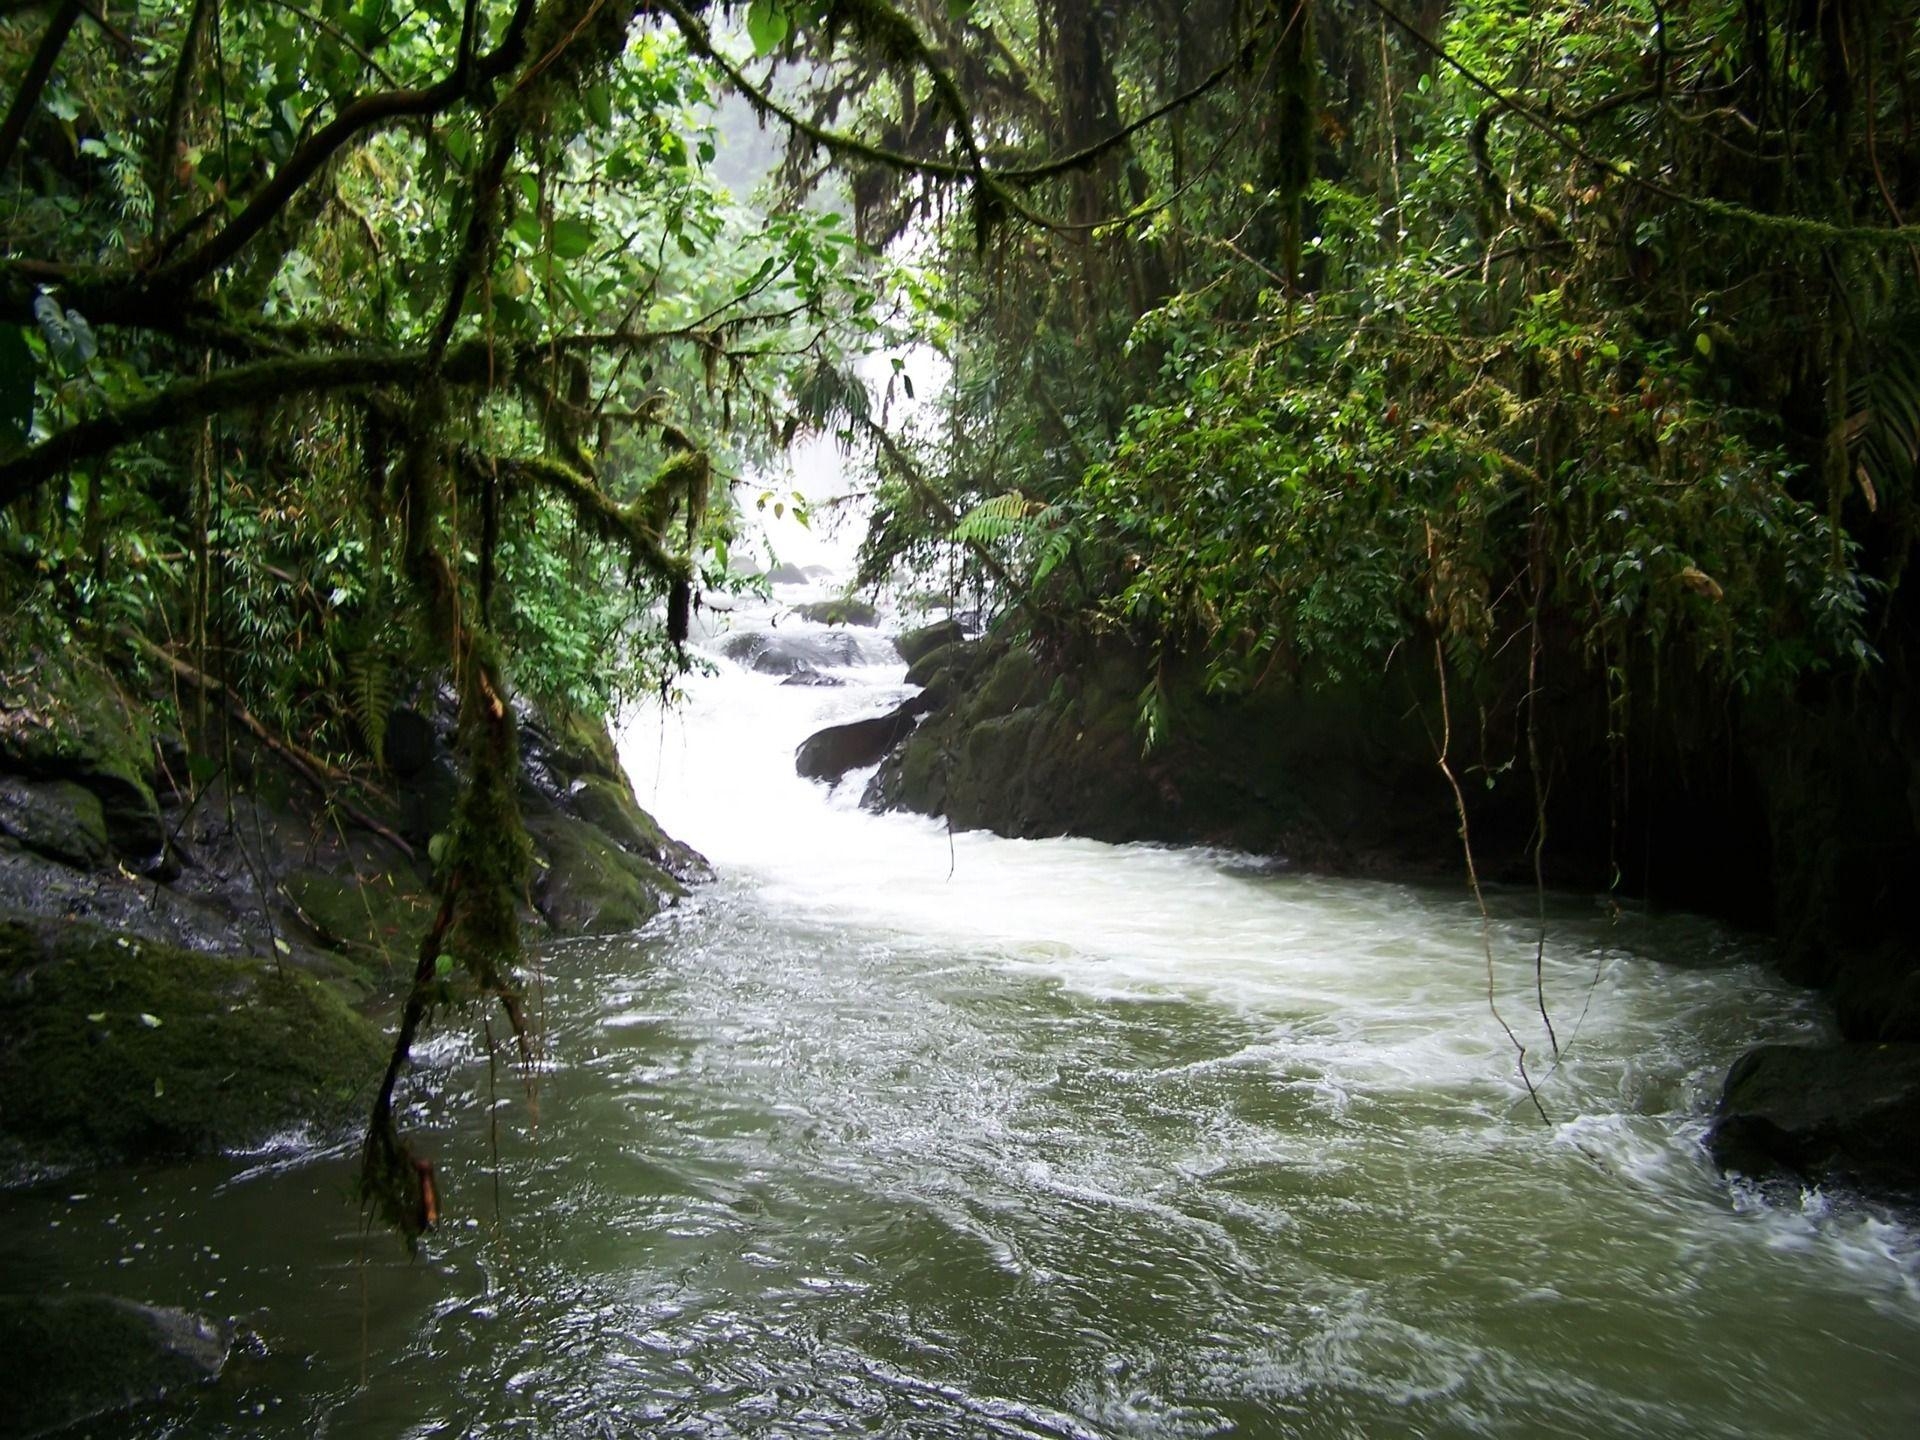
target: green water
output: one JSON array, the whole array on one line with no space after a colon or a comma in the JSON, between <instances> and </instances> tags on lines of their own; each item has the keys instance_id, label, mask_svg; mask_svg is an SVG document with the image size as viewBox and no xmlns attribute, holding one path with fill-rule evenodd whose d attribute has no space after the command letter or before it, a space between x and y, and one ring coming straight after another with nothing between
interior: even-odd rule
<instances>
[{"instance_id":1,"label":"green water","mask_svg":"<svg viewBox=\"0 0 1920 1440\"><path fill-rule=\"evenodd\" d=\"M1911 1436L1920 1433L1920 1238L1872 1209L1818 1194L1763 1202L1715 1173L1699 1144L1726 1065L1752 1042L1827 1034L1818 1002L1769 978L1762 952L1697 919L1619 914L1579 898L1555 902L1542 980L1565 1060L1556 1064L1536 1007L1530 896L1496 896L1494 998L1528 1053L1548 1122L1535 1113L1487 996L1487 947L1464 894L1270 873L1230 856L1072 841L1011 842L859 810L792 775L792 746L814 726L886 704L900 667L869 667L836 691L790 688L722 666L680 716L632 726L625 743L644 798L725 876L645 936L551 949L530 989L547 1057L530 1084L461 1022L422 1047L405 1125L443 1177L446 1219L415 1257L358 1220L350 1150L254 1156L150 1173L94 1175L0 1198L4 1288L101 1290L243 1320L259 1337L220 1384L162 1408L97 1423L92 1436L975 1437Z\"/></svg>"},{"instance_id":2,"label":"green water","mask_svg":"<svg viewBox=\"0 0 1920 1440\"><path fill-rule=\"evenodd\" d=\"M153 1174L99 1176L4 1201L9 1286L98 1288L240 1317L262 1338L223 1384L180 1406L99 1425L92 1434L991 1436L1906 1435L1920 1416L1920 1298L1913 1236L1859 1209L1759 1205L1715 1177L1698 1152L1699 1116L1719 1069L1752 1029L1803 1034L1816 1020L1698 922L1623 921L1640 949L1670 948L1681 969L1640 956L1604 921L1564 920L1559 970L1601 975L1571 1062L1543 1086L1555 1125L1541 1126L1460 992L1433 972L1474 960L1458 901L1403 889L1239 874L1207 858L1078 846L1041 860L1056 895L1076 863L1134 869L1137 893L1186 868L1295 923L1303 947L1324 934L1366 937L1342 965L1355 994L1343 1012L1285 1000L1287 960L1193 954L1190 986L1071 946L970 949L791 912L752 883L722 884L649 940L558 948L542 964L549 1061L532 1085L453 1038L434 1046L412 1122L445 1178L449 1223L410 1261L390 1237L360 1230L346 1156L221 1163Z\"/></svg>"}]
</instances>

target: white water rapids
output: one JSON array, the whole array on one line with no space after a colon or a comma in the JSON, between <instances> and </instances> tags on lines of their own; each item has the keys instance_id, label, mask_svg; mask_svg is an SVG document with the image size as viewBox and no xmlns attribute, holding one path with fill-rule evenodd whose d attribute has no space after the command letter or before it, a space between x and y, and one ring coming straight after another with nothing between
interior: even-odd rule
<instances>
[{"instance_id":1,"label":"white water rapids","mask_svg":"<svg viewBox=\"0 0 1920 1440\"><path fill-rule=\"evenodd\" d=\"M879 711L903 694L903 668L872 631L836 688L790 686L719 660L682 711L629 716L621 744L642 800L721 875L640 938L553 946L538 987L550 1054L534 1100L469 1039L448 1034L426 1053L438 1080L407 1120L440 1164L453 1220L410 1262L387 1235L362 1236L350 1200L351 1154L305 1154L116 1176L6 1201L4 1261L20 1287L100 1288L245 1317L266 1347L192 1405L147 1416L139 1433L367 1436L1422 1436L1904 1436L1920 1432L1920 1244L1888 1216L1824 1197L1766 1204L1716 1174L1698 1143L1726 1065L1751 1042L1825 1034L1820 1003L1769 976L1760 949L1706 922L1555 899L1544 978L1566 1059L1554 1065L1534 1007L1532 896L1497 896L1495 994L1526 1043L1550 1124L1534 1113L1489 1002L1478 915L1465 892L1307 877L1216 852L949 834L940 821L860 812L857 776L832 793L793 774L793 748L818 726ZM777 609L736 623L802 630L783 587Z\"/></svg>"}]
</instances>

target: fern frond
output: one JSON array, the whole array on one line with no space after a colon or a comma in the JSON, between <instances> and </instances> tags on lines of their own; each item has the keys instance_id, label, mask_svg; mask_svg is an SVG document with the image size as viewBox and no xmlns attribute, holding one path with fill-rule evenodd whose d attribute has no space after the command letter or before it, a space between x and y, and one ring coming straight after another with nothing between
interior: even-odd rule
<instances>
[{"instance_id":1,"label":"fern frond","mask_svg":"<svg viewBox=\"0 0 1920 1440\"><path fill-rule=\"evenodd\" d=\"M991 544L1028 532L1030 519L1046 508L1015 490L981 501L962 517L952 531L951 539L960 543Z\"/></svg>"},{"instance_id":2,"label":"fern frond","mask_svg":"<svg viewBox=\"0 0 1920 1440\"><path fill-rule=\"evenodd\" d=\"M1878 509L1881 499L1911 493L1916 470L1920 463L1920 345L1901 339L1885 346L1849 389L1851 414L1847 428L1855 474L1870 508Z\"/></svg>"},{"instance_id":3,"label":"fern frond","mask_svg":"<svg viewBox=\"0 0 1920 1440\"><path fill-rule=\"evenodd\" d=\"M384 739L395 696L395 669L387 652L379 646L363 646L352 650L343 660L349 708L377 768L385 770Z\"/></svg>"}]
</instances>

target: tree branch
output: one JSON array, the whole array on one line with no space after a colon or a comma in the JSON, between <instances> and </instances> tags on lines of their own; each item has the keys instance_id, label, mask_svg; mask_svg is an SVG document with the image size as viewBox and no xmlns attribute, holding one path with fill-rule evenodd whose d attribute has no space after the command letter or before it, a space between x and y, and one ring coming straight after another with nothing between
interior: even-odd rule
<instances>
[{"instance_id":1,"label":"tree branch","mask_svg":"<svg viewBox=\"0 0 1920 1440\"><path fill-rule=\"evenodd\" d=\"M22 77L13 102L0 125L0 169L4 169L10 161L32 113L37 106L73 27L83 12L82 0L64 0L49 20L40 43Z\"/></svg>"}]
</instances>

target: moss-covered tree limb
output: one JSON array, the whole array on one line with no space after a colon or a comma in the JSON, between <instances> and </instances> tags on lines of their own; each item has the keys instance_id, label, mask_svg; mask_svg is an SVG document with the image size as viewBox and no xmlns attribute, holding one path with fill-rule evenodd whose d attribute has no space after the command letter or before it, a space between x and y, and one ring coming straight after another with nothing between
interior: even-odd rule
<instances>
[{"instance_id":1,"label":"moss-covered tree limb","mask_svg":"<svg viewBox=\"0 0 1920 1440\"><path fill-rule=\"evenodd\" d=\"M103 456L129 443L221 412L322 394L416 383L430 368L425 350L397 351L336 353L298 358L278 357L225 369L202 379L181 381L146 399L80 421L0 466L0 508L15 503L75 464ZM455 348L440 369L455 384L481 383L494 371L485 342L472 341Z\"/></svg>"},{"instance_id":2,"label":"moss-covered tree limb","mask_svg":"<svg viewBox=\"0 0 1920 1440\"><path fill-rule=\"evenodd\" d=\"M350 800L341 792L361 783L320 756L275 733L248 710L229 687L184 660L134 632L123 632L139 651L167 667L172 674L224 703L235 721L276 754L326 802L335 806L354 824L388 842L411 861L417 857L412 846L397 833Z\"/></svg>"},{"instance_id":3,"label":"moss-covered tree limb","mask_svg":"<svg viewBox=\"0 0 1920 1440\"><path fill-rule=\"evenodd\" d=\"M692 559L669 552L657 527L648 523L648 497L670 487L691 490L710 481L706 452L692 449L670 457L640 500L628 507L616 503L586 475L558 461L546 457L498 458L471 453L465 457L469 470L481 474L481 468L495 469L503 481L514 486L534 486L551 492L566 502L581 527L601 540L624 548L635 563L669 584L692 578Z\"/></svg>"}]
</instances>

